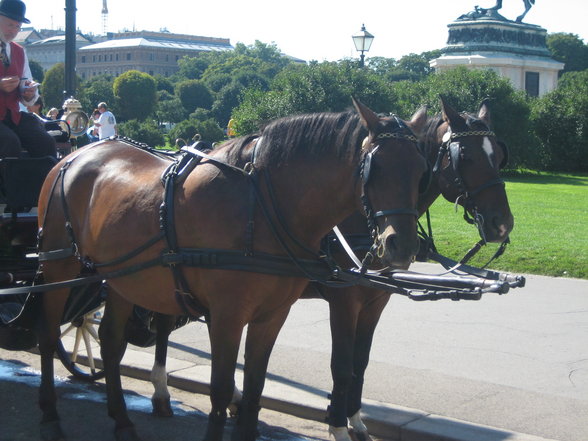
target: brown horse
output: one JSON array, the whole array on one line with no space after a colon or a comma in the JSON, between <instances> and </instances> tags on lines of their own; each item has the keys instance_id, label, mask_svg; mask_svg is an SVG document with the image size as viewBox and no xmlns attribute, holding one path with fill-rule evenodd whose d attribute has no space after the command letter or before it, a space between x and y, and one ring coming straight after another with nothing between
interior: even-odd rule
<instances>
[{"instance_id":1,"label":"brown horse","mask_svg":"<svg viewBox=\"0 0 588 441\"><path fill-rule=\"evenodd\" d=\"M489 130L490 114L486 101L482 103L477 115L459 114L442 99L442 114L428 121L420 143L433 173L429 188L419 196L418 208L419 214L423 214L441 193L449 201L464 206L472 218L476 218L483 226L480 232L488 242L502 242L506 240L514 224L503 183L499 176L499 171L506 163L506 149L498 144L494 133ZM358 439L371 440L360 414L364 374L368 364L373 335L382 312L390 297L390 293L377 289L360 286L337 289L311 284L303 296L312 296L311 288L318 289L323 297L329 302L332 343L331 367L333 386L327 420L336 441L350 441L347 427L348 421ZM340 228L344 235L366 236L366 229L355 215L343 222Z\"/></svg>"},{"instance_id":2,"label":"brown horse","mask_svg":"<svg viewBox=\"0 0 588 441\"><path fill-rule=\"evenodd\" d=\"M489 131L490 115L486 102L481 104L477 116L457 113L442 99L442 114L427 121L420 142L431 169L440 161L438 169L420 195L418 209L422 215L441 193L447 200L465 205L471 217L488 221L481 232L489 242L503 242L513 228L513 219L498 171L506 164L506 150L497 143L493 132ZM343 288L326 288L312 282L301 297L308 298L316 297L317 290L329 303L332 338L332 352L331 369L334 384L328 414L329 429L337 441L348 441L347 420L359 439L369 439L368 432L360 417L361 399L364 374L368 364L373 335L381 314L391 295L387 292L362 286ZM157 338L155 362L151 377L155 390L153 398L154 414L169 417L172 413L169 403L170 398L166 383L167 377L165 366L168 338L176 318L156 315ZM371 243L364 216L356 212L339 226L355 248L367 251ZM423 108L413 115L412 122L420 127L426 119L426 110ZM338 253L335 260L352 265L346 255ZM235 390L235 400L239 401L239 391ZM466 191L470 194L470 198L464 197ZM448 133L454 135L443 138Z\"/></svg>"},{"instance_id":3,"label":"brown horse","mask_svg":"<svg viewBox=\"0 0 588 441\"><path fill-rule=\"evenodd\" d=\"M427 164L417 148L411 130L418 131L416 125L378 116L365 106L355 101L359 116L353 112L305 115L273 121L258 136L234 139L209 154L178 180L172 193L162 191L161 178L170 167L170 160L121 141L100 142L74 152L54 167L44 184L39 201L40 252L45 283L73 279L81 272L98 272L109 279L109 291L100 332L101 348L107 384L108 413L114 420L117 440L140 440L127 415L121 389L119 364L125 347L125 326L134 304L168 315L205 314L209 317L212 359L211 406L205 440L222 440L227 408L233 393L236 362L242 331L247 324L243 397L233 437L237 440L255 440L261 393L271 349L293 302L300 296L310 278L325 279L325 274L317 274L320 239L335 225L361 207L368 214L381 259L392 268L407 268L417 251L416 210L419 184ZM40 430L44 439L64 439L56 407L52 358L59 336L59 324L70 289L59 289L43 295L43 321L39 339L42 367L39 403L43 414ZM283 261L294 262L286 272ZM279 267L270 265L276 259Z\"/></svg>"}]
</instances>

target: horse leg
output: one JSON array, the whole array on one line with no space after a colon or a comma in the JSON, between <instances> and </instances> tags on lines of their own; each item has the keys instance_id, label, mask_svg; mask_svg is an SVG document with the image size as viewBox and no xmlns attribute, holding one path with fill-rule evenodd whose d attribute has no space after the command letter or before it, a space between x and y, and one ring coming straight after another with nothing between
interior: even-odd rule
<instances>
[{"instance_id":1,"label":"horse leg","mask_svg":"<svg viewBox=\"0 0 588 441\"><path fill-rule=\"evenodd\" d=\"M517 23L521 23L524 18L527 14L531 8L532 6L531 2L528 0L523 0L525 6L525 10L516 20Z\"/></svg>"},{"instance_id":2,"label":"horse leg","mask_svg":"<svg viewBox=\"0 0 588 441\"><path fill-rule=\"evenodd\" d=\"M502 0L497 0L496 5L494 7L487 9L490 10L498 10L502 8Z\"/></svg>"},{"instance_id":3,"label":"horse leg","mask_svg":"<svg viewBox=\"0 0 588 441\"><path fill-rule=\"evenodd\" d=\"M254 441L258 436L257 428L260 405L259 405L264 386L266 373L270 355L279 332L289 312L289 307L284 310L274 311L269 318L259 321L255 321L248 324L245 352L243 395L234 429L231 435L231 441Z\"/></svg>"},{"instance_id":4,"label":"horse leg","mask_svg":"<svg viewBox=\"0 0 588 441\"><path fill-rule=\"evenodd\" d=\"M105 309L99 330L99 334L101 345L101 351L104 367L106 386L108 415L115 420L115 437L117 441L140 441L133 424L128 416L121 383L120 364L126 348L125 328L134 306L109 288L105 305Z\"/></svg>"},{"instance_id":5,"label":"horse leg","mask_svg":"<svg viewBox=\"0 0 588 441\"><path fill-rule=\"evenodd\" d=\"M211 374L210 389L211 411L208 418L204 441L222 441L227 416L226 411L232 397L235 386L234 378L239 347L244 324L238 321L232 316L226 316L221 312L216 315L211 315L209 329L209 333L211 344Z\"/></svg>"},{"instance_id":6,"label":"horse leg","mask_svg":"<svg viewBox=\"0 0 588 441\"><path fill-rule=\"evenodd\" d=\"M155 359L153 367L151 372L150 379L154 387L154 393L151 399L153 411L153 415L160 417L169 417L173 416L173 412L170 402L170 396L167 384L166 361L169 338L169 336L173 329L176 321L176 317L155 312L154 317L156 329L156 338Z\"/></svg>"},{"instance_id":7,"label":"horse leg","mask_svg":"<svg viewBox=\"0 0 588 441\"><path fill-rule=\"evenodd\" d=\"M65 436L61 427L56 406L57 399L54 382L54 356L60 336L60 325L66 301L70 291L66 290L53 291L42 294L42 312L39 325L38 334L39 349L41 358L41 382L39 390L39 404L42 414L40 425L40 434L43 441L65 440Z\"/></svg>"},{"instance_id":8,"label":"horse leg","mask_svg":"<svg viewBox=\"0 0 588 441\"><path fill-rule=\"evenodd\" d=\"M347 427L347 410L349 389L352 383L353 369L353 344L355 336L359 304L354 301L355 297L353 292L346 293L329 300L331 336L332 340L331 365L330 364L333 386L330 396L330 404L328 408L326 421L329 425L329 433L338 441L351 441Z\"/></svg>"},{"instance_id":9,"label":"horse leg","mask_svg":"<svg viewBox=\"0 0 588 441\"><path fill-rule=\"evenodd\" d=\"M366 304L359 315L354 343L353 358L353 374L352 383L348 394L347 415L354 434L359 441L372 441L367 428L361 418L361 404L363 389L365 372L368 366L371 347L375 330L381 316L382 311L388 302L390 295L383 293Z\"/></svg>"},{"instance_id":10,"label":"horse leg","mask_svg":"<svg viewBox=\"0 0 588 441\"><path fill-rule=\"evenodd\" d=\"M229 413L231 417L236 417L238 413L239 408L242 398L242 393L235 384L232 397L228 407ZM210 321L207 319L206 323L210 337Z\"/></svg>"}]
</instances>

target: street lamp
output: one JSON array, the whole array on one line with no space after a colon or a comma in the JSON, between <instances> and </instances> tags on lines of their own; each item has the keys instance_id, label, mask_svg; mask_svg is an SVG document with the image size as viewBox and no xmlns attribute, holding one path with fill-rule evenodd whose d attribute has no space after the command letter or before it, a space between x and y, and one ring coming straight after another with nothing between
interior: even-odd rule
<instances>
[{"instance_id":1,"label":"street lamp","mask_svg":"<svg viewBox=\"0 0 588 441\"><path fill-rule=\"evenodd\" d=\"M360 32L352 36L355 47L358 52L361 52L360 59L360 67L364 67L364 52L368 52L374 39L374 35L366 31L364 23L362 25Z\"/></svg>"}]
</instances>

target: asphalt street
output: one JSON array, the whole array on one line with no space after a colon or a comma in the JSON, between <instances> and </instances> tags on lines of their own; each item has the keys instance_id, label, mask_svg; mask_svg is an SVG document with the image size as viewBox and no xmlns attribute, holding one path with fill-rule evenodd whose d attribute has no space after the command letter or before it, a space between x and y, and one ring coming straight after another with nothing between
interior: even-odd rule
<instances>
[{"instance_id":1,"label":"asphalt street","mask_svg":"<svg viewBox=\"0 0 588 441\"><path fill-rule=\"evenodd\" d=\"M400 296L393 296L382 317L375 335L370 364L366 376L364 398L450 418L560 441L588 441L588 280L527 276L527 285L502 296L491 294L478 301L459 301L415 302ZM326 395L330 388L330 335L327 303L320 300L301 300L295 304L279 337L270 362L268 378L312 394L326 403ZM173 332L170 352L171 357L198 365L208 365L209 346L205 326L194 323ZM411 269L432 273L439 271L439 267L429 264L420 264Z\"/></svg>"}]
</instances>

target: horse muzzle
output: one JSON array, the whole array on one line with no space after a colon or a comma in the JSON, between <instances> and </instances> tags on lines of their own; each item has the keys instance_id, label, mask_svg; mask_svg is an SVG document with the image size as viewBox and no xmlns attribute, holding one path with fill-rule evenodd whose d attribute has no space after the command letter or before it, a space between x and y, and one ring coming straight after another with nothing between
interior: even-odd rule
<instances>
[{"instance_id":1,"label":"horse muzzle","mask_svg":"<svg viewBox=\"0 0 588 441\"><path fill-rule=\"evenodd\" d=\"M482 226L485 238L486 241L492 243L501 243L508 238L514 226L514 216L509 212L507 216L495 213L490 213L486 216L482 216Z\"/></svg>"},{"instance_id":2,"label":"horse muzzle","mask_svg":"<svg viewBox=\"0 0 588 441\"><path fill-rule=\"evenodd\" d=\"M401 230L393 227L392 225L388 225L376 238L377 247L376 250L376 256L385 264L394 269L407 269L414 260L419 248L419 243L415 225L410 228L406 227Z\"/></svg>"}]
</instances>

